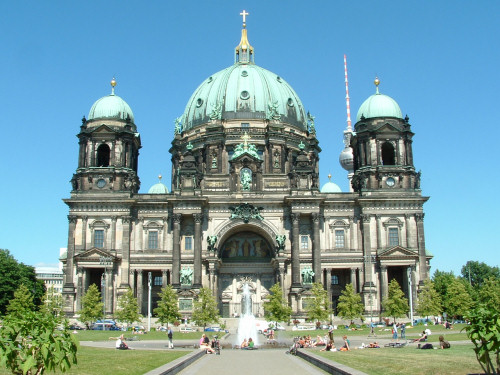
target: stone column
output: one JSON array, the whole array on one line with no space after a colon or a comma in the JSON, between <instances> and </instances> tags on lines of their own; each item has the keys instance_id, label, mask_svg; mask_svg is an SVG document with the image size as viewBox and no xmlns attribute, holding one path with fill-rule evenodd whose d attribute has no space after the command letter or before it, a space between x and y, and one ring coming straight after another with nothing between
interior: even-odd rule
<instances>
[{"instance_id":1,"label":"stone column","mask_svg":"<svg viewBox=\"0 0 500 375\"><path fill-rule=\"evenodd\" d=\"M383 245L382 244L382 239L383 235L382 232L381 215L375 215L376 219L377 231L377 249L381 249Z\"/></svg>"},{"instance_id":2,"label":"stone column","mask_svg":"<svg viewBox=\"0 0 500 375\"><path fill-rule=\"evenodd\" d=\"M182 215L180 214L173 214L173 246L172 269L172 283L175 289L180 287L180 260L181 256L180 247L180 226Z\"/></svg>"},{"instance_id":3,"label":"stone column","mask_svg":"<svg viewBox=\"0 0 500 375\"><path fill-rule=\"evenodd\" d=\"M201 279L202 281L202 269L201 265L202 261L202 227L201 229L203 218L203 214L199 213L193 215L195 224L194 237L194 265L193 284L193 288L201 288L202 286Z\"/></svg>"},{"instance_id":4,"label":"stone column","mask_svg":"<svg viewBox=\"0 0 500 375\"><path fill-rule=\"evenodd\" d=\"M86 245L87 239L86 241L87 228L88 216L83 216L82 219L82 251L84 252L86 249Z\"/></svg>"},{"instance_id":5,"label":"stone column","mask_svg":"<svg viewBox=\"0 0 500 375\"><path fill-rule=\"evenodd\" d=\"M362 214L361 217L362 221L363 237L363 246L364 268L364 282L363 289L367 288L371 288L373 286L372 271L372 263L371 259L372 255L371 243L370 230L370 215L366 214Z\"/></svg>"},{"instance_id":6,"label":"stone column","mask_svg":"<svg viewBox=\"0 0 500 375\"><path fill-rule=\"evenodd\" d=\"M113 309L113 294L114 290L113 285L113 268L109 268L111 269L106 269L105 287L106 293L105 300L105 309L106 313L112 313Z\"/></svg>"},{"instance_id":7,"label":"stone column","mask_svg":"<svg viewBox=\"0 0 500 375\"><path fill-rule=\"evenodd\" d=\"M127 288L129 287L129 281L130 259L130 238L131 216L122 216L122 249L121 272L120 289Z\"/></svg>"},{"instance_id":8,"label":"stone column","mask_svg":"<svg viewBox=\"0 0 500 375\"><path fill-rule=\"evenodd\" d=\"M77 278L78 276L77 285L76 304L76 308L77 310L81 310L81 302L83 295L85 292L84 285L84 281L83 277L84 271L82 267L78 267L77 272Z\"/></svg>"},{"instance_id":9,"label":"stone column","mask_svg":"<svg viewBox=\"0 0 500 375\"><path fill-rule=\"evenodd\" d=\"M162 288L166 287L168 285L167 274L167 270L162 270Z\"/></svg>"},{"instance_id":10,"label":"stone column","mask_svg":"<svg viewBox=\"0 0 500 375\"><path fill-rule=\"evenodd\" d=\"M162 250L164 251L168 251L167 247L168 231L168 217L163 217L163 241Z\"/></svg>"},{"instance_id":11,"label":"stone column","mask_svg":"<svg viewBox=\"0 0 500 375\"><path fill-rule=\"evenodd\" d=\"M75 244L74 233L76 225L77 220L77 216L73 215L68 215L69 227L68 232L68 236L67 257L66 266L64 271L65 277L63 289L63 293L65 300L65 306L64 308L66 313L70 314L74 312L75 293L75 289L73 277L74 269L74 260Z\"/></svg>"},{"instance_id":12,"label":"stone column","mask_svg":"<svg viewBox=\"0 0 500 375\"><path fill-rule=\"evenodd\" d=\"M424 280L428 279L428 274L426 258L425 240L424 231L424 213L416 213L415 217L417 225L417 240L418 244L419 264L419 270L420 274L419 275L420 279L419 281L419 285L423 284Z\"/></svg>"},{"instance_id":13,"label":"stone column","mask_svg":"<svg viewBox=\"0 0 500 375\"><path fill-rule=\"evenodd\" d=\"M380 288L381 292L381 300L382 300L388 296L388 278L387 267L386 265L382 265L380 266L381 270L380 274L381 282Z\"/></svg>"},{"instance_id":14,"label":"stone column","mask_svg":"<svg viewBox=\"0 0 500 375\"><path fill-rule=\"evenodd\" d=\"M355 235L356 231L355 227L354 216L349 216L349 243L350 241L348 248L351 250L355 250Z\"/></svg>"},{"instance_id":15,"label":"stone column","mask_svg":"<svg viewBox=\"0 0 500 375\"><path fill-rule=\"evenodd\" d=\"M115 250L116 248L116 226L117 218L118 217L114 216L110 219L112 220L111 233L111 250Z\"/></svg>"},{"instance_id":16,"label":"stone column","mask_svg":"<svg viewBox=\"0 0 500 375\"><path fill-rule=\"evenodd\" d=\"M130 287L134 292L135 286L135 270L132 270L132 268L129 272L129 283Z\"/></svg>"},{"instance_id":17,"label":"stone column","mask_svg":"<svg viewBox=\"0 0 500 375\"><path fill-rule=\"evenodd\" d=\"M310 216L313 222L313 252L312 256L313 260L314 282L322 282L321 277L322 279L321 266L321 253L320 238L319 229L320 219L321 215L318 213L314 213Z\"/></svg>"},{"instance_id":18,"label":"stone column","mask_svg":"<svg viewBox=\"0 0 500 375\"><path fill-rule=\"evenodd\" d=\"M405 214L405 219L406 239L406 247L409 248L413 248L415 247L412 240L411 233L411 226L410 228L411 222L411 215L409 214Z\"/></svg>"},{"instance_id":19,"label":"stone column","mask_svg":"<svg viewBox=\"0 0 500 375\"><path fill-rule=\"evenodd\" d=\"M138 240L135 242L138 243L138 250L143 251L145 247L144 246L144 217L143 219L142 217L137 220L138 228L137 230Z\"/></svg>"},{"instance_id":20,"label":"stone column","mask_svg":"<svg viewBox=\"0 0 500 375\"><path fill-rule=\"evenodd\" d=\"M142 315L143 311L143 290L143 270L138 268L137 273L137 299L139 307L139 311Z\"/></svg>"},{"instance_id":21,"label":"stone column","mask_svg":"<svg viewBox=\"0 0 500 375\"><path fill-rule=\"evenodd\" d=\"M300 214L293 213L291 214L292 226L292 288L301 288L300 271L300 253L299 255L300 248L299 244L300 244L299 228Z\"/></svg>"},{"instance_id":22,"label":"stone column","mask_svg":"<svg viewBox=\"0 0 500 375\"><path fill-rule=\"evenodd\" d=\"M351 268L350 271L350 280L354 290L357 294L357 287L356 272L356 268Z\"/></svg>"}]
</instances>

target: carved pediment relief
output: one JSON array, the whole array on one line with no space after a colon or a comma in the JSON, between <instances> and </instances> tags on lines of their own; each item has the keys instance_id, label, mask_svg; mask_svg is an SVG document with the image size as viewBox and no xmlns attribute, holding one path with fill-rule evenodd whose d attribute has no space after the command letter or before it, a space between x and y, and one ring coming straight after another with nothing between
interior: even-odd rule
<instances>
[{"instance_id":1,"label":"carved pediment relief","mask_svg":"<svg viewBox=\"0 0 500 375\"><path fill-rule=\"evenodd\" d=\"M384 123L375 129L378 133L391 133L398 132L398 134L401 130L401 129L393 124L389 123Z\"/></svg>"},{"instance_id":2,"label":"carved pediment relief","mask_svg":"<svg viewBox=\"0 0 500 375\"><path fill-rule=\"evenodd\" d=\"M396 258L401 257L408 258L406 257L418 258L418 254L415 252L406 248L400 246L396 246L391 248L382 250L378 253L378 257L382 259L385 258Z\"/></svg>"},{"instance_id":3,"label":"carved pediment relief","mask_svg":"<svg viewBox=\"0 0 500 375\"><path fill-rule=\"evenodd\" d=\"M104 124L100 125L89 132L93 134L94 135L113 134L115 134L115 131L111 128L108 126Z\"/></svg>"},{"instance_id":4,"label":"carved pediment relief","mask_svg":"<svg viewBox=\"0 0 500 375\"><path fill-rule=\"evenodd\" d=\"M178 296L180 297L187 298L192 298L197 296L197 295L193 290L187 289L182 289L178 292Z\"/></svg>"},{"instance_id":5,"label":"carved pediment relief","mask_svg":"<svg viewBox=\"0 0 500 375\"><path fill-rule=\"evenodd\" d=\"M79 261L80 262L100 262L101 257L108 257L112 258L113 263L117 258L112 254L108 251L103 249L97 248L94 247L79 254L75 256L75 259Z\"/></svg>"}]
</instances>

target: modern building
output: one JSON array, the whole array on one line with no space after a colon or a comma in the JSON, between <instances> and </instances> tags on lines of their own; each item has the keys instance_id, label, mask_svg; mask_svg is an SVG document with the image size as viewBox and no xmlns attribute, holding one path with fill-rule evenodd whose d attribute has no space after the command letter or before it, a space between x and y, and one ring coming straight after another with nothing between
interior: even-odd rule
<instances>
[{"instance_id":1,"label":"modern building","mask_svg":"<svg viewBox=\"0 0 500 375\"><path fill-rule=\"evenodd\" d=\"M346 147L341 153L340 161L351 179L352 191L343 193L331 180L320 189L318 160L321 150L316 134L314 121L289 83L279 75L256 65L244 22L240 42L234 50L234 63L221 71L208 75L188 100L183 116L176 120L175 133L170 149L172 166L170 191L161 181L144 193L139 193L140 180L137 174L141 139L132 109L115 91L116 81L112 80L112 93L97 100L80 126L79 134L78 167L73 175L71 197L64 200L69 208L68 252L62 257L65 272L64 295L67 314L72 315L81 308L82 297L90 284L102 285L106 311L112 313L116 307L118 297L131 287L136 295L144 314L147 310L148 287L150 283L155 306L162 286L171 284L178 292L182 316L189 316L200 287L208 287L214 292L223 318L241 314L242 287L247 283L250 288L254 315L261 315L271 286L279 281L296 317L303 316L313 282L320 282L328 292L333 308L348 282L362 295L367 313L380 311L382 298L387 295L389 282L396 278L406 294L416 296L417 287L428 277L430 256L425 247L423 204L427 201L420 188L420 173L415 170L412 151L413 135L408 117L404 117L396 101L380 92L376 81L376 92L365 100L358 112L355 126L345 134Z\"/></svg>"}]
</instances>

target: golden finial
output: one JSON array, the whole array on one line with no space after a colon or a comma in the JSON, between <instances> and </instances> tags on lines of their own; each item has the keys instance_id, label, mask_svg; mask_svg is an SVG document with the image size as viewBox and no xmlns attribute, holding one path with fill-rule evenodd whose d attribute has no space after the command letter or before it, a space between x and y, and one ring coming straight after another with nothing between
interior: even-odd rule
<instances>
[{"instance_id":1,"label":"golden finial","mask_svg":"<svg viewBox=\"0 0 500 375\"><path fill-rule=\"evenodd\" d=\"M112 87L112 94L110 95L114 95L114 89L117 83L115 79L115 77L113 77L111 81L110 82L110 83Z\"/></svg>"},{"instance_id":2,"label":"golden finial","mask_svg":"<svg viewBox=\"0 0 500 375\"><path fill-rule=\"evenodd\" d=\"M376 75L375 81L374 79L374 83L376 86L376 93L379 94L379 90L378 87L380 83L380 81L378 77Z\"/></svg>"},{"instance_id":3,"label":"golden finial","mask_svg":"<svg viewBox=\"0 0 500 375\"><path fill-rule=\"evenodd\" d=\"M159 181L161 184L162 175L160 174L158 175Z\"/></svg>"},{"instance_id":4,"label":"golden finial","mask_svg":"<svg viewBox=\"0 0 500 375\"><path fill-rule=\"evenodd\" d=\"M330 172L328 175L329 182L330 181L332 176Z\"/></svg>"}]
</instances>

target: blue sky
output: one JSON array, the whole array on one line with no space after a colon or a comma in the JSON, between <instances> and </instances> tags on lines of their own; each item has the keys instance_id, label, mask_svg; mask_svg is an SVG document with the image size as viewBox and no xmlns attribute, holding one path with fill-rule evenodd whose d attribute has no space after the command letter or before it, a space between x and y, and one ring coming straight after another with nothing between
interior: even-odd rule
<instances>
[{"instance_id":1,"label":"blue sky","mask_svg":"<svg viewBox=\"0 0 500 375\"><path fill-rule=\"evenodd\" d=\"M364 100L374 92L373 78L378 75L381 81L380 91L394 98L409 117L414 134L414 165L422 174L422 194L432 197L425 206L426 247L433 253L432 272L437 269L458 272L468 260L483 261L492 266L500 265L500 247L493 235L498 229L498 139L500 135L497 119L500 57L498 45L500 2L496 1L276 1L237 1L47 1L5 1L0 3L0 97L2 140L0 153L0 248L8 248L19 261L32 265L57 263L59 248L67 245L67 207L61 200L70 196L70 179L77 165L79 126L95 100L110 93L109 81L115 75L117 80L116 94L125 99L133 110L143 144L139 161L141 192L146 192L161 173L170 187L170 155L168 151L173 135L173 120L182 114L190 95L204 79L234 62L233 51L241 36L241 11L246 8L249 40L255 49L255 60L257 64L280 75L292 85L306 107L316 118L317 133L322 149L320 164L321 184L327 183L328 172L344 192L348 190L346 174L338 162L346 119L343 55L347 53L352 117Z\"/></svg>"}]
</instances>

